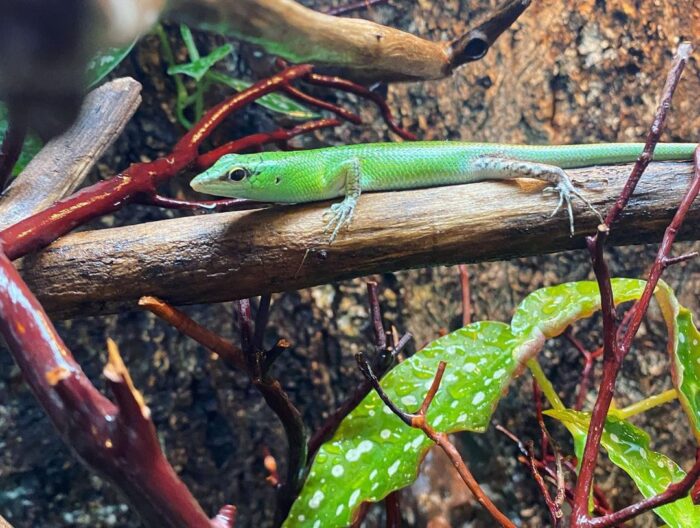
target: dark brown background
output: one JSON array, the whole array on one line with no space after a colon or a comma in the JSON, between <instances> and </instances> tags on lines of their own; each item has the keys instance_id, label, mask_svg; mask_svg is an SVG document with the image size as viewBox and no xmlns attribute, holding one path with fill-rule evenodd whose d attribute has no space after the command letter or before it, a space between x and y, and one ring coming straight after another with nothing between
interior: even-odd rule
<instances>
[{"instance_id":1,"label":"dark brown background","mask_svg":"<svg viewBox=\"0 0 700 528\"><path fill-rule=\"evenodd\" d=\"M389 101L404 123L422 138L543 143L642 140L674 49L682 38L700 37L700 6L693 0L658 2L536 0L519 22L506 33L483 61L463 68L447 80L389 87ZM146 397L170 461L210 514L229 501L240 507L239 527L269 525L274 497L264 481L261 446L266 445L281 459L285 442L280 425L247 380L210 360L206 351L151 316L135 310L116 316L62 322L58 329L98 387L108 335L118 342L135 381ZM28 391L10 357L0 353L0 512L16 526L136 526L138 521L111 487L87 472L63 446ZM364 284L359 280L275 296L267 343L284 336L295 345L274 370L313 429L360 380L351 354L370 347ZM159 58L157 39L147 36L116 74L137 77L144 85L144 101L135 119L99 167L102 177L134 161L157 156L183 132L172 120L173 87ZM457 269L440 267L378 276L386 319L403 331L412 331L418 346L459 325L461 312ZM471 266L475 317L507 321L515 305L529 292L541 286L592 277L586 253L570 253ZM488 492L510 517L535 528L549 522L530 477L514 460L515 449L490 429L485 435L460 435L462 451ZM467 28L496 1L393 1L391 7L374 8L362 15L431 39L447 39ZM450 477L442 462L431 459L425 466L430 484L403 495L406 525L424 526L440 512L455 526L487 527L493 524ZM669 387L663 328L654 321L641 329L639 342L618 385L619 406ZM671 404L638 419L654 437L653 445L686 464L692 456L691 439L677 404ZM697 141L700 120L696 97L700 90L698 63L692 60L675 98L665 140ZM494 417L524 438L537 438L527 375L515 383ZM549 344L542 358L548 372L567 402L571 403L581 362L574 350L560 339ZM345 126L319 139L337 143L387 140L386 129L371 107L363 106L364 127ZM654 256L655 246L610 250L610 262L616 275L641 277ZM699 264L692 262L674 268L665 275L685 305L698 314ZM228 336L234 332L230 304L187 308L198 320ZM618 507L637 497L626 478L607 466L598 479ZM275 126L271 116L254 107L237 115L231 130L240 134ZM103 226L152 220L170 214L155 210L132 207L102 221ZM660 522L651 513L636 520L635 526L657 526ZM578 332L593 347L596 335L590 323ZM232 59L230 68L249 74L250 62ZM219 40L201 35L202 50ZM305 3L322 9L332 2L319 0ZM565 433L555 428L566 449L570 448ZM687 243L676 247L677 254L696 245ZM368 526L380 522L381 513L371 516Z\"/></svg>"}]
</instances>

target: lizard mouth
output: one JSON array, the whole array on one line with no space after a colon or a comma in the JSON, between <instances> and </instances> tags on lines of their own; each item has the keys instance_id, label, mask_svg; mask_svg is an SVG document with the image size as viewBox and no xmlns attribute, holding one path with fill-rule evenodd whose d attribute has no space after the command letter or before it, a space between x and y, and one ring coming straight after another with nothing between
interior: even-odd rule
<instances>
[{"instance_id":1,"label":"lizard mouth","mask_svg":"<svg viewBox=\"0 0 700 528\"><path fill-rule=\"evenodd\" d=\"M190 180L190 187L194 190L201 193L206 194L223 197L234 198L240 198L242 189L238 186L234 186L229 182L223 182L218 178L205 174L201 174Z\"/></svg>"},{"instance_id":2,"label":"lizard mouth","mask_svg":"<svg viewBox=\"0 0 700 528\"><path fill-rule=\"evenodd\" d=\"M204 192L203 189L203 182L201 178L201 176L197 176L191 180L190 183L190 187L194 190L198 192Z\"/></svg>"}]
</instances>

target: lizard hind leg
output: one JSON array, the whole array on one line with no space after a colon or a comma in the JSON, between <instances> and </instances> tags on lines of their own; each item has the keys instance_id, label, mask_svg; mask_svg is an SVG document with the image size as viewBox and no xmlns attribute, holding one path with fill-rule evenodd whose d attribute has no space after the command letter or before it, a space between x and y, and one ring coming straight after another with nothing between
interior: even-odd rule
<instances>
[{"instance_id":1,"label":"lizard hind leg","mask_svg":"<svg viewBox=\"0 0 700 528\"><path fill-rule=\"evenodd\" d=\"M474 167L483 179L498 179L531 178L542 180L553 184L544 191L556 191L559 195L559 201L551 216L555 215L565 203L569 219L571 236L574 234L574 219L572 203L572 197L577 197L603 221L601 214L594 208L592 204L575 189L568 176L564 170L558 166L498 156L481 156L474 161Z\"/></svg>"},{"instance_id":2,"label":"lizard hind leg","mask_svg":"<svg viewBox=\"0 0 700 528\"><path fill-rule=\"evenodd\" d=\"M330 176L331 180L340 179L344 192L344 198L342 202L331 205L329 209L324 212L323 219L327 222L324 232L326 233L330 232L329 243L331 245L343 227L348 227L352 221L357 203L361 192L361 176L360 163L357 158L352 158L342 163L339 167L335 168Z\"/></svg>"}]
</instances>

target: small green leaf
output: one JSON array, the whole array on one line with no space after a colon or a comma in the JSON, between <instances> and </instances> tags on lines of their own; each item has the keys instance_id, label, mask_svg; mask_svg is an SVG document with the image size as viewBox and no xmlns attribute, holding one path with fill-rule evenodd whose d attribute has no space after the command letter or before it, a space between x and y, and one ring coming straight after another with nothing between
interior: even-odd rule
<instances>
[{"instance_id":1,"label":"small green leaf","mask_svg":"<svg viewBox=\"0 0 700 528\"><path fill-rule=\"evenodd\" d=\"M380 500L392 491L407 485L416 478L419 463L432 443L421 431L407 426L384 405L374 390L343 421L332 439L320 448L303 489L285 522L284 527L312 526L337 527L349 525L355 511L362 502ZM487 321L470 325L437 340L393 369L382 381L382 386L396 404L410 411L417 410L431 384L440 361L447 361L443 383L429 410L428 421L436 430L447 432L462 430L483 431L487 426L497 403L519 365L512 351L521 344L506 324Z\"/></svg>"},{"instance_id":2,"label":"small green leaf","mask_svg":"<svg viewBox=\"0 0 700 528\"><path fill-rule=\"evenodd\" d=\"M288 117L297 120L303 120L318 119L320 115L312 111L305 106L284 95L273 93L256 100L256 103L272 111L283 114ZM251 86L253 83L232 77L216 71L210 70L207 75L211 80L232 88L237 91L242 91Z\"/></svg>"},{"instance_id":3,"label":"small green leaf","mask_svg":"<svg viewBox=\"0 0 700 528\"><path fill-rule=\"evenodd\" d=\"M195 61L200 59L200 54L197 47L192 33L189 27L184 24L180 24L180 30L181 36L184 42L189 54L191 61Z\"/></svg>"},{"instance_id":4,"label":"small green leaf","mask_svg":"<svg viewBox=\"0 0 700 528\"><path fill-rule=\"evenodd\" d=\"M192 62L185 64L180 64L169 67L167 71L169 75L184 74L194 78L197 82L201 81L204 76L216 63L224 58L231 53L233 49L232 45L227 43L215 49L209 54L200 58L192 60Z\"/></svg>"},{"instance_id":5,"label":"small green leaf","mask_svg":"<svg viewBox=\"0 0 700 528\"><path fill-rule=\"evenodd\" d=\"M36 135L29 133L26 137L19 158L12 171L12 177L17 176L26 166L36 154L40 151L43 146L42 142ZM0 102L0 145L3 141L9 125L8 119L7 110L4 104Z\"/></svg>"},{"instance_id":6,"label":"small green leaf","mask_svg":"<svg viewBox=\"0 0 700 528\"><path fill-rule=\"evenodd\" d=\"M121 63L124 58L128 55L138 40L136 40L123 47L112 47L99 51L88 64L86 72L86 77L89 90L97 85L105 77Z\"/></svg>"},{"instance_id":7,"label":"small green leaf","mask_svg":"<svg viewBox=\"0 0 700 528\"><path fill-rule=\"evenodd\" d=\"M649 449L650 439L647 433L628 422L609 415L606 421L601 443L607 452L611 461L626 472L633 480L644 497L648 498L663 492L670 483L680 481L686 473L673 461L664 455ZM700 506L694 506L689 496L658 508L653 511L672 528L684 528L700 526ZM590 413L568 410L549 410L544 413L561 421L572 434L578 458L582 458L583 449L590 420Z\"/></svg>"}]
</instances>

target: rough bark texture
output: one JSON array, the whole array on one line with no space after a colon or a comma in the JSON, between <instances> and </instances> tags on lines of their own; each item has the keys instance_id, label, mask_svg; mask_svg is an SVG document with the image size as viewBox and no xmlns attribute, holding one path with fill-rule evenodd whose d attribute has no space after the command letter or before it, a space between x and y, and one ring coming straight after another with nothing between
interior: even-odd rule
<instances>
[{"instance_id":1,"label":"rough bark texture","mask_svg":"<svg viewBox=\"0 0 700 528\"><path fill-rule=\"evenodd\" d=\"M483 62L467 66L443 81L390 86L388 98L404 121L424 139L466 139L511 142L546 142L633 141L641 138L647 126L678 38L698 38L700 15L692 0L674 2L586 1L549 1L535 2L510 33L505 34ZM282 428L247 381L211 359L207 352L145 313L125 312L116 316L62 322L61 333L96 384L105 358L105 338L110 335L122 345L126 363L151 408L168 457L210 514L219 505L231 501L240 506L240 527L267 525L275 502L264 480L261 445L269 446L277 457L284 454ZM6 353L0 354L0 512L15 526L130 526L138 523L120 497L71 457L30 395ZM287 337L294 345L274 369L311 428L315 428L361 379L351 354L372 346L363 281L355 280L275 296L266 342L271 345L276 337ZM387 321L415 334L417 346L431 340L443 329L456 329L461 319L459 277L455 268L438 267L376 276ZM470 266L475 318L508 321L516 303L536 287L592 277L586 252L572 252ZM172 88L157 57L157 40L148 37L118 74L131 74L144 84L144 103L123 137L101 164L104 176L140 157L152 157L182 133L171 121ZM513 446L489 430L485 435L463 435L462 448L475 474L501 509L527 527L546 526L549 520L530 476L515 463ZM464 31L471 12L475 17L496 3L489 1L420 1L369 11L370 18L436 41ZM438 492L455 489L440 461L425 465L426 476L442 479L432 488L402 493L406 525L424 526L436 515L446 516L454 525L493 526L481 509L459 490L445 501ZM636 350L625 364L625 377L617 384L619 406L669 387L663 329L655 320L644 326ZM692 459L690 438L678 405L669 405L640 420L655 437L655 447L686 463ZM676 96L665 140L696 141L700 123L695 96L700 90L697 59L692 61ZM516 381L495 417L524 438L540 437L532 417L529 379ZM545 366L562 395L571 403L581 362L575 351L558 339L542 354ZM692 311L699 314L700 264L692 261L670 269L665 277ZM656 249L642 246L609 252L615 275L642 276ZM362 109L367 127L344 127L325 137L339 143L385 139L385 130L369 107ZM202 323L233 336L231 306L220 304L187 309ZM100 224L110 226L174 216L133 206ZM619 480L600 478L614 504L622 507L635 497L627 480L612 470ZM257 108L237 115L236 133L270 128L273 122ZM592 347L597 341L588 322L578 331ZM634 526L656 526L656 519L650 513L636 520ZM695 244L678 244L676 255ZM323 8L332 2L305 2ZM380 517L373 514L369 525L376 526ZM565 434L558 430L563 445L568 446Z\"/></svg>"}]
</instances>

